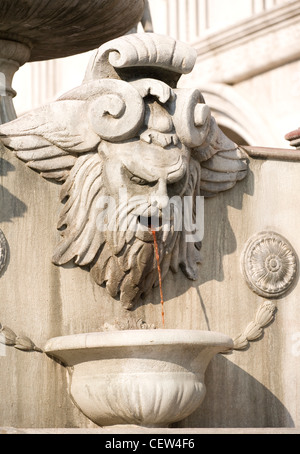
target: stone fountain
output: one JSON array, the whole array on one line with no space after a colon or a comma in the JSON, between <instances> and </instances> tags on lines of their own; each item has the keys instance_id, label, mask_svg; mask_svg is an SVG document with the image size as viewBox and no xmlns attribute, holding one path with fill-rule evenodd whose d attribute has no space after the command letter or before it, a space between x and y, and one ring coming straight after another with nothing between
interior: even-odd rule
<instances>
[{"instance_id":1,"label":"stone fountain","mask_svg":"<svg viewBox=\"0 0 300 454\"><path fill-rule=\"evenodd\" d=\"M133 310L141 299L145 299L158 280L162 282L170 268L176 273L180 266L188 279L196 279L198 258L202 237L200 212L196 211L202 191L208 195L214 195L232 187L247 175L246 155L220 131L199 90L176 88L181 75L192 71L196 56L193 49L168 37L148 33L129 35L110 41L99 48L92 57L83 83L54 102L0 127L1 142L20 159L46 179L62 182L61 199L63 204L58 223L61 236L52 259L55 265L62 266L72 262L81 267L87 267L97 286L104 286L111 297L118 299L125 311ZM151 329L79 334L50 339L45 346L45 352L62 362L70 371L70 392L77 406L93 421L100 425L133 424L156 426L170 424L187 416L199 406L205 395L204 375L211 358L221 351L233 348L232 338L219 333L198 331ZM201 162L212 162L207 176L201 173ZM153 231L155 235L156 256ZM214 176L217 172L221 179Z\"/></svg>"},{"instance_id":2,"label":"stone fountain","mask_svg":"<svg viewBox=\"0 0 300 454\"><path fill-rule=\"evenodd\" d=\"M148 33L134 34L110 40L96 49L90 61L82 84L62 96L56 101L0 126L4 176L17 169L10 187L19 198L27 192L26 205L14 200L18 212L7 237L1 235L1 248L3 283L19 272L27 283L22 295L22 306L17 301L19 291L15 288L10 309L16 329L0 326L0 343L14 348L15 355L30 352L34 357L19 358L19 382L26 382L26 373L46 377L47 386L41 381L38 385L47 397L47 405L33 407L45 426L60 427L71 423L85 427L91 422L97 426L130 425L165 427L190 417L201 408L208 387L207 406L215 391L222 395L229 375L217 358L248 347L250 342L261 338L264 328L273 320L276 307L272 300L290 293L296 285L298 265L297 254L285 237L269 230L249 239L240 255L246 290L269 300L261 303L252 322L236 337L211 329L205 307L200 321L199 300L189 308L191 293L202 281L198 273L206 238L210 238L209 260L202 266L214 269L222 238L217 243L214 229L224 221L222 209L228 193L240 195L240 188L249 183L249 160L259 149L242 149L225 136L218 126L200 91L195 88L179 88L179 79L193 70L197 55L192 48L169 37ZM233 285L231 280L227 293L214 294L219 309L211 308L215 323L228 333L233 326L226 324L237 317L227 317L226 295L231 297ZM208 235L203 237L203 198L217 204L213 221L209 221ZM215 365L219 382L215 389L204 379L211 362ZM30 262L10 238L16 238L30 250ZM32 327L27 336L15 334L15 330L24 325ZM25 387L27 400L35 403L34 391ZM58 408L63 408L62 415L54 422ZM163 299L163 286L166 282L168 297ZM39 273L40 281L37 286L34 270ZM10 294L4 285L4 298Z\"/></svg>"}]
</instances>

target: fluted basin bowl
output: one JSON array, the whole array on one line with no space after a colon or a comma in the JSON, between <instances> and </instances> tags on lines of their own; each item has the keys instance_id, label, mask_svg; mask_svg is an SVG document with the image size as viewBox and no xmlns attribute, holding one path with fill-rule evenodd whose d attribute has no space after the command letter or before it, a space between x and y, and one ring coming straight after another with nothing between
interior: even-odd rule
<instances>
[{"instance_id":1,"label":"fluted basin bowl","mask_svg":"<svg viewBox=\"0 0 300 454\"><path fill-rule=\"evenodd\" d=\"M46 353L62 362L68 368L69 378L69 392L74 402L87 417L99 426L107 426L123 424L130 424L153 427L165 427L174 422L184 419L196 410L204 399L206 390L204 382L205 371L210 361L217 353L233 347L232 339L221 333L191 330L163 330L139 330L90 333L53 338L48 341L45 347Z\"/></svg>"}]
</instances>

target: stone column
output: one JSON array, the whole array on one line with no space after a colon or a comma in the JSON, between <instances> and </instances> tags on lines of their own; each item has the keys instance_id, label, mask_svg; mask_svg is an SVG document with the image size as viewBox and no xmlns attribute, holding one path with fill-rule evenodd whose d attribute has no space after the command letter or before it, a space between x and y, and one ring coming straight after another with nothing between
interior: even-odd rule
<instances>
[{"instance_id":1,"label":"stone column","mask_svg":"<svg viewBox=\"0 0 300 454\"><path fill-rule=\"evenodd\" d=\"M15 72L25 63L30 59L30 48L26 45L19 42L1 39L0 42L0 124L8 122L16 118L16 114L13 103L13 98L16 94L12 87L12 82Z\"/></svg>"}]
</instances>

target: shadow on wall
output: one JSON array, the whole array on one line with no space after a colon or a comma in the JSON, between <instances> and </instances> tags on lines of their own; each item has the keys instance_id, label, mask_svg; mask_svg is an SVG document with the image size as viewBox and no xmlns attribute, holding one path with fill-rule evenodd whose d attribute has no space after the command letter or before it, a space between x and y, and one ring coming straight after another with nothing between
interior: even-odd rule
<instances>
[{"instance_id":1,"label":"shadow on wall","mask_svg":"<svg viewBox=\"0 0 300 454\"><path fill-rule=\"evenodd\" d=\"M178 428L182 427L215 428L291 428L296 427L289 412L276 396L256 379L222 355L217 355L212 361L208 367L206 373L205 382L207 386L207 391L206 396L201 406L195 413L185 420L172 426Z\"/></svg>"},{"instance_id":2,"label":"shadow on wall","mask_svg":"<svg viewBox=\"0 0 300 454\"><path fill-rule=\"evenodd\" d=\"M3 177L7 176L9 172L15 171L15 167L11 163L4 159L0 157L0 223L7 222L12 222L13 218L22 217L27 210L27 206L19 199L8 191L1 183L3 182Z\"/></svg>"},{"instance_id":3,"label":"shadow on wall","mask_svg":"<svg viewBox=\"0 0 300 454\"><path fill-rule=\"evenodd\" d=\"M199 273L198 286L213 280L220 282L224 281L224 275L223 260L224 256L230 255L235 253L237 249L237 242L236 237L229 220L228 215L228 207L231 207L239 211L239 215L242 225L243 219L243 201L245 195L250 196L254 195L254 177L253 172L249 169L247 178L228 191L219 194L212 199L205 200L205 227L203 245L202 251L203 261L199 269Z\"/></svg>"}]
</instances>

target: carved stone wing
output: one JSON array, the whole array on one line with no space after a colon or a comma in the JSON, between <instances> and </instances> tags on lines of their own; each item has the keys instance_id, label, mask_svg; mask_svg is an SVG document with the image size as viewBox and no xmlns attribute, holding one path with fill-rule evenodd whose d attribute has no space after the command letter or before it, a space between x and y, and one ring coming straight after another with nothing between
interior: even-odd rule
<instances>
[{"instance_id":1,"label":"carved stone wing","mask_svg":"<svg viewBox=\"0 0 300 454\"><path fill-rule=\"evenodd\" d=\"M90 128L88 122L84 121L87 107L87 102L80 100L68 100L55 102L44 106L20 117L13 121L0 126L0 139L4 145L14 153L31 168L39 172L44 178L51 179L58 181L64 181L68 175L70 170L74 165L79 154L95 150L100 141L100 137Z\"/></svg>"},{"instance_id":2,"label":"carved stone wing","mask_svg":"<svg viewBox=\"0 0 300 454\"><path fill-rule=\"evenodd\" d=\"M175 89L176 99L176 106L172 118L175 126L176 132L181 142L187 146L192 150L191 155L202 166L200 190L202 196L210 197L232 188L237 182L241 180L247 175L248 167L247 160L248 156L231 140L222 132L213 116L201 93L198 89Z\"/></svg>"},{"instance_id":3,"label":"carved stone wing","mask_svg":"<svg viewBox=\"0 0 300 454\"><path fill-rule=\"evenodd\" d=\"M193 149L192 155L201 165L201 173L200 194L206 197L212 197L221 192L231 189L237 182L242 180L247 176L248 170L247 155L233 142L223 133L216 123L215 119L211 116L210 125L210 130L205 142L201 147Z\"/></svg>"}]
</instances>

